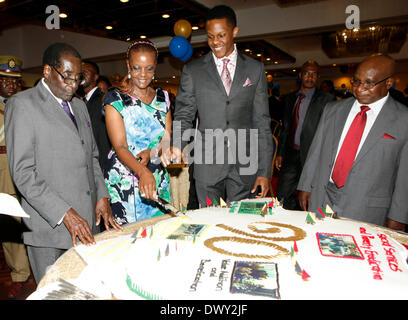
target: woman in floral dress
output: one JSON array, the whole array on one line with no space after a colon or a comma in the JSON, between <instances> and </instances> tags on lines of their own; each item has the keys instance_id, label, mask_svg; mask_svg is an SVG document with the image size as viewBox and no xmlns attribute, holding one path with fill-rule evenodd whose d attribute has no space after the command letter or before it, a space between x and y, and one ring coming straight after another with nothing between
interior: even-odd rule
<instances>
[{"instance_id":1,"label":"woman in floral dress","mask_svg":"<svg viewBox=\"0 0 408 320\"><path fill-rule=\"evenodd\" d=\"M104 102L107 131L113 147L112 151L109 153L104 174L106 185L110 194L112 212L119 225L138 221L163 214L165 209L156 201L158 196L170 202L170 182L167 172L161 164L158 156L163 142L169 143L171 128L171 113L169 112L170 102L166 91L159 89L154 90L150 85L154 77L154 73L157 63L158 51L154 44L147 40L140 40L133 43L127 51L127 59L128 75L120 88L111 89L106 95Z\"/></svg>"}]
</instances>

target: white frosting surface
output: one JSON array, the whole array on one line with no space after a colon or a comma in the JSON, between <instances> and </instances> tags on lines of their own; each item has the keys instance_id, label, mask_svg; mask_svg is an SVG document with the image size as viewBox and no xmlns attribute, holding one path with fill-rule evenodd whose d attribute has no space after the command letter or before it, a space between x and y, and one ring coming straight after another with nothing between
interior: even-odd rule
<instances>
[{"instance_id":1,"label":"white frosting surface","mask_svg":"<svg viewBox=\"0 0 408 320\"><path fill-rule=\"evenodd\" d=\"M407 250L390 237L361 223L349 220L326 218L317 221L314 225L306 223L306 212L284 210L281 206L273 208L272 213L264 216L249 214L238 214L238 206L233 214L228 208L216 208L212 207L187 212L185 216L172 218L156 224L153 228L153 235L147 230L148 237L136 241L131 247L126 258L108 268L115 270L115 275L106 281L117 298L124 299L228 299L240 300L272 298L289 299L408 299L408 283ZM267 268L269 272L251 276L251 287L246 286L245 293L230 292L238 286L231 284L240 277L233 276L235 262L257 262L261 269ZM192 241L166 239L183 224L204 224L208 227ZM295 245L294 236L298 252L295 254L298 272L304 270L309 277L303 281L301 274L297 273L291 253ZM339 239L356 244L347 246L329 245L330 239L332 244ZM319 241L318 234L328 234L329 240ZM266 290L256 287L260 283ZM354 250L351 256L349 250Z\"/></svg>"}]
</instances>

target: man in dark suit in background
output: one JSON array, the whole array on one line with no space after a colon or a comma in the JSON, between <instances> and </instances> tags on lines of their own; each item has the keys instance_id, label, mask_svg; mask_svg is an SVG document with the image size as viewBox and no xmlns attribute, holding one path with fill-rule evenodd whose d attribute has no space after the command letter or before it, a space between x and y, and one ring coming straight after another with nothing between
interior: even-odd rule
<instances>
[{"instance_id":1,"label":"man in dark suit in background","mask_svg":"<svg viewBox=\"0 0 408 320\"><path fill-rule=\"evenodd\" d=\"M199 203L203 206L207 206L206 197L218 202L221 197L229 202L255 196L256 188L261 187L256 196L264 197L269 190L273 149L271 132L266 79L263 64L238 52L234 44L234 39L238 33L235 12L227 6L216 6L209 11L206 23L208 44L211 50L208 54L184 66L176 101L174 124L180 122L182 134L191 127L197 111L199 119L198 132L194 150L194 175ZM181 161L181 150L188 141L175 138L174 144L172 158ZM242 155L242 146L248 155L253 147L258 147L251 154L249 167L244 163L240 163L239 155ZM216 149L221 149L223 158L218 157ZM250 167L253 159L255 169L252 173ZM164 163L169 163L169 157L165 154ZM253 131L257 131L257 139L249 139L254 136ZM230 161L230 156L235 157L236 162ZM245 134L240 139L239 132ZM202 163L198 163L200 153ZM215 133L207 135L208 130ZM208 141L212 146L206 148Z\"/></svg>"},{"instance_id":2,"label":"man in dark suit in background","mask_svg":"<svg viewBox=\"0 0 408 320\"><path fill-rule=\"evenodd\" d=\"M277 195L278 199L283 200L283 208L290 210L295 210L300 209L294 193L311 143L313 138L324 107L330 101L336 100L334 96L320 90L316 87L318 79L319 66L316 61L309 60L304 63L300 72L301 84L300 90L291 93L287 95L284 101L285 105L283 123L283 129L280 135L278 153L275 163L276 169L280 170L277 188Z\"/></svg>"},{"instance_id":3,"label":"man in dark suit in background","mask_svg":"<svg viewBox=\"0 0 408 320\"><path fill-rule=\"evenodd\" d=\"M91 120L92 130L95 138L99 153L99 163L103 172L104 169L104 165L111 147L111 144L106 129L105 118L102 112L104 92L97 86L97 81L99 77L99 68L97 64L88 60L82 60L82 72L84 80L81 84L84 92L84 101L86 104Z\"/></svg>"}]
</instances>

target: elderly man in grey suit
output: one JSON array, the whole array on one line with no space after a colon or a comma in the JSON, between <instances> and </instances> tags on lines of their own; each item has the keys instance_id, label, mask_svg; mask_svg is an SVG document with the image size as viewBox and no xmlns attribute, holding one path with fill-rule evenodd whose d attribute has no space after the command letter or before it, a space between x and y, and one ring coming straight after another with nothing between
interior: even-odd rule
<instances>
[{"instance_id":1,"label":"elderly man in grey suit","mask_svg":"<svg viewBox=\"0 0 408 320\"><path fill-rule=\"evenodd\" d=\"M404 230L408 220L408 111L406 107L393 99L388 92L392 85L395 68L395 61L386 55L376 54L365 59L358 67L351 81L354 97L327 105L323 113L304 166L298 186L300 203L304 210L316 211L320 207L330 205L339 216L355 219L399 230Z\"/></svg>"},{"instance_id":2,"label":"elderly man in grey suit","mask_svg":"<svg viewBox=\"0 0 408 320\"><path fill-rule=\"evenodd\" d=\"M5 130L8 159L13 180L22 196L22 207L31 217L24 220L30 231L23 234L35 280L38 284L44 275L48 266L53 264L68 248L77 245L77 236L84 245L95 244L93 233L103 217L107 230L111 226L118 230L122 229L113 219L108 200L109 196L98 161L98 152L91 128L89 115L84 103L76 98L72 98L81 80L81 56L72 46L62 43L54 43L46 49L43 56L43 79L33 88L22 92L14 96L7 102L5 114L6 124Z\"/></svg>"},{"instance_id":3,"label":"elderly man in grey suit","mask_svg":"<svg viewBox=\"0 0 408 320\"><path fill-rule=\"evenodd\" d=\"M202 207L207 205L207 199L219 201L220 197L230 202L253 196L264 197L269 190L269 183L273 150L268 104L267 85L263 64L239 53L233 43L238 31L235 12L227 6L216 6L209 11L206 23L208 42L211 51L204 56L184 66L178 93L176 99L174 124L180 123L182 136L190 128L197 112L199 120L198 132L195 137L194 158L194 175L198 200ZM181 140L177 135L177 127L173 128L173 152L170 157L179 161L181 157L181 150L188 141L189 135ZM163 162L168 165L170 159L165 155Z\"/></svg>"}]
</instances>

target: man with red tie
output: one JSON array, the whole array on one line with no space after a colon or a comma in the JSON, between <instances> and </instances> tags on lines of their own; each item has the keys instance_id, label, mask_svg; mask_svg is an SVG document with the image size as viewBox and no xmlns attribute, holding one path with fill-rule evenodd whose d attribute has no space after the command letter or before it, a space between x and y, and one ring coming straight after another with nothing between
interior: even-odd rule
<instances>
[{"instance_id":1,"label":"man with red tie","mask_svg":"<svg viewBox=\"0 0 408 320\"><path fill-rule=\"evenodd\" d=\"M339 216L355 219L399 230L405 230L408 218L408 109L392 98L387 91L392 87L395 68L395 61L387 55L377 54L364 59L357 69L351 81L354 97L328 104L323 113L304 166L298 186L300 204L304 210L315 211L329 204Z\"/></svg>"}]
</instances>

